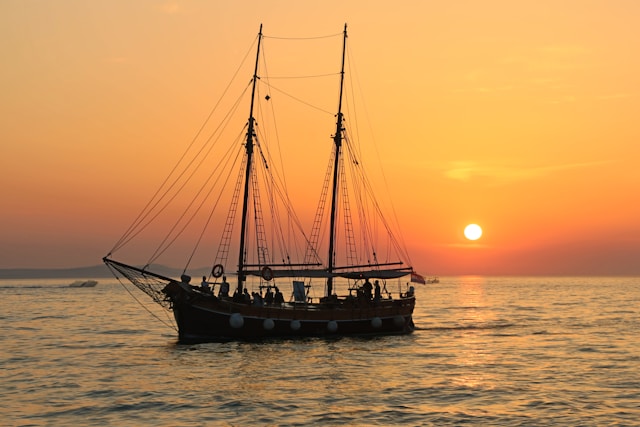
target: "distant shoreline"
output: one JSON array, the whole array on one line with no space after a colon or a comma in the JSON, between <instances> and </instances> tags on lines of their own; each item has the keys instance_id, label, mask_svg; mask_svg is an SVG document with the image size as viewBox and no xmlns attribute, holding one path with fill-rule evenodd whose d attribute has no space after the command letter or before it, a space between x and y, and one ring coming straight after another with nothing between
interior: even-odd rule
<instances>
[{"instance_id":1,"label":"distant shoreline","mask_svg":"<svg viewBox=\"0 0 640 427\"><path fill-rule=\"evenodd\" d=\"M84 267L66 268L10 268L0 269L0 279L46 279L69 278L87 279L108 278L113 278L113 275L107 266L102 264ZM150 270L168 277L180 277L182 270L180 269L154 265L149 267ZM189 273L195 277L208 274L208 268L195 269Z\"/></svg>"},{"instance_id":2,"label":"distant shoreline","mask_svg":"<svg viewBox=\"0 0 640 427\"><path fill-rule=\"evenodd\" d=\"M49 268L45 269L33 268L20 268L0 269L0 279L30 279L53 278L102 278L113 277L109 269L104 265L94 265L94 266L71 268Z\"/></svg>"}]
</instances>

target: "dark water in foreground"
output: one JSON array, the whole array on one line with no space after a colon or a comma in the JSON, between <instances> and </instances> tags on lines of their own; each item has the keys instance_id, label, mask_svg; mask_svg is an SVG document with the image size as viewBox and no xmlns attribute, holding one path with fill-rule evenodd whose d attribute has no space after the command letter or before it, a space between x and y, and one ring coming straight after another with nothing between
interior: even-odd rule
<instances>
[{"instance_id":1,"label":"dark water in foreground","mask_svg":"<svg viewBox=\"0 0 640 427\"><path fill-rule=\"evenodd\" d=\"M190 425L493 425L570 425L575 426L640 425L640 278L496 278L462 277L441 279L443 283L417 287L418 303L414 318L419 329L410 336L363 338L285 340L254 343L176 344L176 334L137 303L117 282L102 281L96 288L74 289L64 287L72 281L0 281L0 424L17 426L38 425L142 425L165 426ZM138 291L132 291L153 313L168 323L171 318Z\"/></svg>"}]
</instances>

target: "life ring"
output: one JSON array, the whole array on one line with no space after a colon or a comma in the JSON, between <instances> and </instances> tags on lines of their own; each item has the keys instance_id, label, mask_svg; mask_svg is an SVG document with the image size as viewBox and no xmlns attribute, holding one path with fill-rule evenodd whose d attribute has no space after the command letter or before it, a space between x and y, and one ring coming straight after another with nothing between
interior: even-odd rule
<instances>
[{"instance_id":1,"label":"life ring","mask_svg":"<svg viewBox=\"0 0 640 427\"><path fill-rule=\"evenodd\" d=\"M271 281L273 278L273 272L270 267L266 266L262 268L261 273L262 278L266 281Z\"/></svg>"},{"instance_id":2,"label":"life ring","mask_svg":"<svg viewBox=\"0 0 640 427\"><path fill-rule=\"evenodd\" d=\"M219 264L216 264L212 269L212 276L216 278L217 278L221 277L224 273L224 269L223 265Z\"/></svg>"}]
</instances>

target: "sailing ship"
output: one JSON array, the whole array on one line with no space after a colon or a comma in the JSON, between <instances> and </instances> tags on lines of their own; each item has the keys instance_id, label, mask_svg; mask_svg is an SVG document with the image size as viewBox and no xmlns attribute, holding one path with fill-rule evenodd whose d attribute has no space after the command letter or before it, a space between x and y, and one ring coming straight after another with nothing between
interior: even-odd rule
<instances>
[{"instance_id":1,"label":"sailing ship","mask_svg":"<svg viewBox=\"0 0 640 427\"><path fill-rule=\"evenodd\" d=\"M229 201L207 198L212 190L198 189L199 202L189 202L188 206L198 211L208 204L228 207L226 218L210 213L204 228L214 228L219 237L216 255L201 283L192 283L190 265L195 249L188 257L187 265L178 279L155 271L157 255L164 253L192 221L192 217L183 214L153 254L144 265L133 265L113 259L115 252L127 244L159 215L151 211L167 205L192 177L187 171L199 163L190 160L184 172L171 171L186 182L165 184L166 192L158 191L130 228L103 260L118 279L125 278L173 314L180 342L342 335L408 334L414 330L413 313L416 302L413 282L425 283L425 279L410 266L406 252L382 214L349 133L343 107L345 80L345 57L347 50L347 25L341 35L342 53L339 80L338 104L330 157L310 235L306 234L292 207L281 176L275 174L270 149L263 140L256 118L256 113L267 109L258 107L259 102L269 102L270 96L259 97L259 84L268 82L267 76L260 73L260 56L264 37L261 24L256 43L256 57L250 87L249 116L243 138L236 143L243 160L228 163L240 164ZM211 173L206 181L213 186L230 180L230 172ZM387 259L381 261L375 246L388 243ZM347 184L347 166L356 169L356 184ZM197 248L205 236L203 232L195 237ZM315 296L311 290L324 286L322 294ZM384 240L376 237L381 229L388 235ZM302 244L296 239L289 249L293 234L301 237ZM265 211L280 222L267 221ZM358 251L358 242L370 248ZM368 213L378 220L365 219ZM354 209L355 204L366 205Z\"/></svg>"}]
</instances>

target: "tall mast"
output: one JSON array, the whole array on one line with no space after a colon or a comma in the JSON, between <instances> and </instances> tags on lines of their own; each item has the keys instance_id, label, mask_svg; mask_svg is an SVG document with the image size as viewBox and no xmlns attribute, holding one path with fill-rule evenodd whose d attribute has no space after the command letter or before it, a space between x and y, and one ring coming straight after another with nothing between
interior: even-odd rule
<instances>
[{"instance_id":1,"label":"tall mast","mask_svg":"<svg viewBox=\"0 0 640 427\"><path fill-rule=\"evenodd\" d=\"M238 270L238 278L237 291L240 296L243 292L243 283L245 279L244 271L244 262L245 240L247 223L248 203L250 179L252 171L253 141L254 133L254 118L253 114L256 88L258 76L258 67L260 50L262 35L262 23L258 35L258 40L255 65L253 78L250 110L245 147L247 156L244 187L243 206L241 224L241 230L239 251Z\"/></svg>"},{"instance_id":2,"label":"tall mast","mask_svg":"<svg viewBox=\"0 0 640 427\"><path fill-rule=\"evenodd\" d=\"M345 22L343 37L343 45L341 71L340 87L338 109L336 124L336 131L334 135L335 154L333 172L333 179L330 220L330 230L328 264L328 270L329 276L327 280L327 296L331 295L333 291L333 278L331 275L334 269L334 254L336 219L336 214L338 194L339 165L341 150L343 129L342 124L343 119L342 108L342 104L344 80L344 72L347 32L347 25Z\"/></svg>"}]
</instances>

